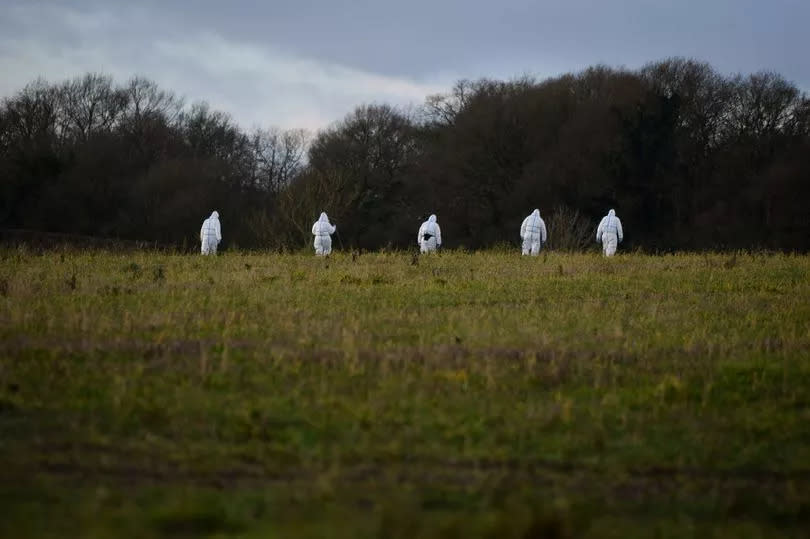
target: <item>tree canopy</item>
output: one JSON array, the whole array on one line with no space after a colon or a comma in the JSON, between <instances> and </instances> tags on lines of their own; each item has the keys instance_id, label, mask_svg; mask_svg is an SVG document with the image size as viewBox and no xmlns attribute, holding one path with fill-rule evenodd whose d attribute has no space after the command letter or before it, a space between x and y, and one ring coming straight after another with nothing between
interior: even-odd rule
<instances>
[{"instance_id":1,"label":"tree canopy","mask_svg":"<svg viewBox=\"0 0 810 539\"><path fill-rule=\"evenodd\" d=\"M117 85L109 76L91 73L56 84L36 80L0 104L0 226L189 245L195 242L201 221L215 208L220 212L226 244L243 247L296 248L310 242L310 225L324 209L340 227L343 243L358 248L409 247L419 225L430 213L438 214L447 246L475 248L516 241L521 220L536 207L548 219L551 237L561 238L555 227L584 229L614 207L624 223L628 245L650 249L755 248L807 251L810 245L810 98L775 72L723 76L706 63L674 57L633 71L602 66L546 80L531 79L458 81L446 94L429 96L419 108L405 111L385 104L363 104L333 125L313 135L302 130L242 129L226 114L201 103L187 105L174 94L141 77Z\"/></svg>"}]
</instances>

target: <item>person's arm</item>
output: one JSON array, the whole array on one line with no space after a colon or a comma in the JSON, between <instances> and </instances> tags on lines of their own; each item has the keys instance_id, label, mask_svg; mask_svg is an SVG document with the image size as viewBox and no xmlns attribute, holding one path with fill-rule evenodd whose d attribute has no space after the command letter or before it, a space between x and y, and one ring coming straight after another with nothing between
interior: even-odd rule
<instances>
[{"instance_id":1,"label":"person's arm","mask_svg":"<svg viewBox=\"0 0 810 539\"><path fill-rule=\"evenodd\" d=\"M520 237L523 241L525 239L526 231L526 230L528 223L529 218L525 218L522 223L521 226L520 233Z\"/></svg>"},{"instance_id":2,"label":"person's arm","mask_svg":"<svg viewBox=\"0 0 810 539\"><path fill-rule=\"evenodd\" d=\"M547 229L544 221L541 218L540 222L541 230L542 243L545 244L547 240Z\"/></svg>"},{"instance_id":3,"label":"person's arm","mask_svg":"<svg viewBox=\"0 0 810 539\"><path fill-rule=\"evenodd\" d=\"M420 227L417 234L417 245L421 245L421 241L424 234L425 224L424 226L424 222Z\"/></svg>"},{"instance_id":4,"label":"person's arm","mask_svg":"<svg viewBox=\"0 0 810 539\"><path fill-rule=\"evenodd\" d=\"M440 227L438 223L435 223L435 230L436 240L437 246L441 246L442 242L441 231Z\"/></svg>"},{"instance_id":5,"label":"person's arm","mask_svg":"<svg viewBox=\"0 0 810 539\"><path fill-rule=\"evenodd\" d=\"M218 244L220 241L221 243L222 238L221 231L221 226L218 220L217 219L216 226L216 236Z\"/></svg>"},{"instance_id":6,"label":"person's arm","mask_svg":"<svg viewBox=\"0 0 810 539\"><path fill-rule=\"evenodd\" d=\"M596 241L601 244L605 221L604 217L600 222L597 228L596 235Z\"/></svg>"},{"instance_id":7,"label":"person's arm","mask_svg":"<svg viewBox=\"0 0 810 539\"><path fill-rule=\"evenodd\" d=\"M199 237L200 235L200 242L202 242L204 237L204 233L206 226L207 221L204 221L203 225L201 227Z\"/></svg>"},{"instance_id":8,"label":"person's arm","mask_svg":"<svg viewBox=\"0 0 810 539\"><path fill-rule=\"evenodd\" d=\"M618 241L621 242L623 241L623 231L620 219L616 218L616 225L617 229Z\"/></svg>"},{"instance_id":9,"label":"person's arm","mask_svg":"<svg viewBox=\"0 0 810 539\"><path fill-rule=\"evenodd\" d=\"M330 224L330 235L335 233L336 229L336 225L332 224L331 226Z\"/></svg>"}]
</instances>

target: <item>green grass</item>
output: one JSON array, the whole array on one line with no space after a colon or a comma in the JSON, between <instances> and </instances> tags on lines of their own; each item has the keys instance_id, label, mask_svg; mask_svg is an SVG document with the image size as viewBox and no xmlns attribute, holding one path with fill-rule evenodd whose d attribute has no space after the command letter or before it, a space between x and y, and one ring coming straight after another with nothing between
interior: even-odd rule
<instances>
[{"instance_id":1,"label":"green grass","mask_svg":"<svg viewBox=\"0 0 810 539\"><path fill-rule=\"evenodd\" d=\"M448 253L415 259L409 253L337 254L327 260L298 255L232 253L214 258L160 254L50 253L4 250L0 258L0 537L150 537L177 536L318 537L763 537L800 536L810 523L810 257L732 254L602 257L549 253L530 260L513 253Z\"/></svg>"}]
</instances>

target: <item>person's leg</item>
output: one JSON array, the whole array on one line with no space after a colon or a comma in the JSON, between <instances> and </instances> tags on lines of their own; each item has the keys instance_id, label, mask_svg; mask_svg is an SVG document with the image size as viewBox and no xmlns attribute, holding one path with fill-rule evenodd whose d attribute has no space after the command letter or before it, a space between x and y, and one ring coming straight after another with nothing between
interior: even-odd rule
<instances>
[{"instance_id":1,"label":"person's leg","mask_svg":"<svg viewBox=\"0 0 810 539\"><path fill-rule=\"evenodd\" d=\"M331 237L327 236L322 237L323 250L323 254L328 256L331 252L332 248L332 244Z\"/></svg>"},{"instance_id":2,"label":"person's leg","mask_svg":"<svg viewBox=\"0 0 810 539\"><path fill-rule=\"evenodd\" d=\"M616 235L609 235L605 241L605 255L609 257L614 255L616 253L617 243L618 243Z\"/></svg>"}]
</instances>

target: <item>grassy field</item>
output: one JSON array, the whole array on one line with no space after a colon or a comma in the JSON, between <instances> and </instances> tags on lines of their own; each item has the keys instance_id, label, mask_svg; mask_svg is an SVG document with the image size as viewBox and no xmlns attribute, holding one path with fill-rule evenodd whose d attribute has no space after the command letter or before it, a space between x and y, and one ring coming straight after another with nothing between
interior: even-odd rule
<instances>
[{"instance_id":1,"label":"grassy field","mask_svg":"<svg viewBox=\"0 0 810 539\"><path fill-rule=\"evenodd\" d=\"M52 253L0 250L0 537L154 537L171 536L320 537L767 537L802 536L810 527L810 257L735 254L615 257L548 253L532 260L513 253L448 253L415 259L412 254L336 254L327 260L301 255L231 253L214 258L168 254Z\"/></svg>"}]
</instances>

